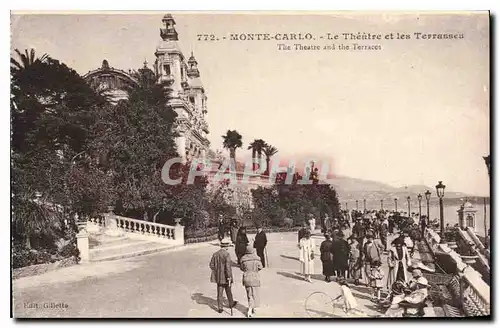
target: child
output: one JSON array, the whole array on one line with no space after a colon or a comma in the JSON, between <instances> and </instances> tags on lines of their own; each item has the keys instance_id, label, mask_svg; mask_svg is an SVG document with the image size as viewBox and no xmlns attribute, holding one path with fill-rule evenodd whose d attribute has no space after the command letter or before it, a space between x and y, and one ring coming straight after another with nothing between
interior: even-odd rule
<instances>
[{"instance_id":1,"label":"child","mask_svg":"<svg viewBox=\"0 0 500 328\"><path fill-rule=\"evenodd\" d=\"M346 280L345 279L341 277L338 281L339 286L340 285L342 294L336 299L343 297L344 303L343 308L344 312L348 314L348 313L357 308L357 304L356 300L347 284Z\"/></svg>"},{"instance_id":2,"label":"child","mask_svg":"<svg viewBox=\"0 0 500 328\"><path fill-rule=\"evenodd\" d=\"M371 269L369 273L369 284L372 289L373 294L373 298L380 302L381 293L381 289L383 286L383 281L384 275L381 268L381 263L378 259L371 264Z\"/></svg>"}]
</instances>

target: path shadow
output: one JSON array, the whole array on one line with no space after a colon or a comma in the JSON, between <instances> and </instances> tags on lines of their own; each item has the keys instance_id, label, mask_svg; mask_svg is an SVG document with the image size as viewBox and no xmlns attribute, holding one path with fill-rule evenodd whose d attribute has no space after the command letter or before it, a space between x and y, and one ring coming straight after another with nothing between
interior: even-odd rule
<instances>
[{"instance_id":1,"label":"path shadow","mask_svg":"<svg viewBox=\"0 0 500 328\"><path fill-rule=\"evenodd\" d=\"M292 260L299 261L299 258L298 257L294 257L285 255L279 255L283 258Z\"/></svg>"},{"instance_id":2,"label":"path shadow","mask_svg":"<svg viewBox=\"0 0 500 328\"><path fill-rule=\"evenodd\" d=\"M287 272L279 271L278 270L277 274L283 276L287 278L290 278L302 281L305 281L303 276Z\"/></svg>"},{"instance_id":3,"label":"path shadow","mask_svg":"<svg viewBox=\"0 0 500 328\"><path fill-rule=\"evenodd\" d=\"M309 308L306 308L306 312L307 312L309 317L314 318L316 317L310 315L313 314L311 313L320 315L322 317L340 317L333 314L334 313L329 313L322 311L317 310Z\"/></svg>"},{"instance_id":4,"label":"path shadow","mask_svg":"<svg viewBox=\"0 0 500 328\"><path fill-rule=\"evenodd\" d=\"M369 286L365 286L357 285L359 286L354 285L349 288L360 293L370 293L371 288Z\"/></svg>"},{"instance_id":5,"label":"path shadow","mask_svg":"<svg viewBox=\"0 0 500 328\"><path fill-rule=\"evenodd\" d=\"M240 267L237 262L233 261L231 261L231 265L232 267L236 267L239 268Z\"/></svg>"},{"instance_id":6,"label":"path shadow","mask_svg":"<svg viewBox=\"0 0 500 328\"><path fill-rule=\"evenodd\" d=\"M325 276L321 274L314 274L310 275L311 279L325 282L326 284L325 277ZM300 277L304 277L304 275L298 272L295 272L295 276L296 275ZM330 281L333 282L334 282L334 280ZM303 281L303 278L302 279Z\"/></svg>"},{"instance_id":7,"label":"path shadow","mask_svg":"<svg viewBox=\"0 0 500 328\"><path fill-rule=\"evenodd\" d=\"M351 293L357 298L365 299L367 300L371 300L371 296L355 292Z\"/></svg>"},{"instance_id":8,"label":"path shadow","mask_svg":"<svg viewBox=\"0 0 500 328\"><path fill-rule=\"evenodd\" d=\"M198 304L206 305L217 313L218 309L217 300L213 298L206 296L205 296L201 293L194 293L191 295L191 299L197 302L197 304ZM245 315L247 311L247 307L246 307L238 302L234 308L232 309L234 309ZM227 298L224 298L223 304L224 308L224 312L230 313L229 304Z\"/></svg>"},{"instance_id":9,"label":"path shadow","mask_svg":"<svg viewBox=\"0 0 500 328\"><path fill-rule=\"evenodd\" d=\"M379 305L378 304L375 304L371 305L365 305L366 308L376 312L380 314L384 314L387 309L385 309Z\"/></svg>"},{"instance_id":10,"label":"path shadow","mask_svg":"<svg viewBox=\"0 0 500 328\"><path fill-rule=\"evenodd\" d=\"M218 309L217 304L217 300L210 297L205 296L201 293L194 293L191 295L191 299L197 302L197 304L207 305L210 308L215 311L219 310Z\"/></svg>"}]
</instances>

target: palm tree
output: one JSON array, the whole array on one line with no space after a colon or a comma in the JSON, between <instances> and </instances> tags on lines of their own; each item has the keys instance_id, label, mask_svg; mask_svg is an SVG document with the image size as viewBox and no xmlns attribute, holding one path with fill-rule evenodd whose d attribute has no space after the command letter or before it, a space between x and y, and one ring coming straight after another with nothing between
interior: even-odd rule
<instances>
[{"instance_id":1,"label":"palm tree","mask_svg":"<svg viewBox=\"0 0 500 328\"><path fill-rule=\"evenodd\" d=\"M252 162L255 157L255 154L257 154L259 161L258 161L260 166L261 161L261 157L263 149L266 146L266 142L264 140L260 139L256 139L249 145L248 149L252 149ZM252 167L254 171L255 169L255 165L253 163Z\"/></svg>"},{"instance_id":2,"label":"palm tree","mask_svg":"<svg viewBox=\"0 0 500 328\"><path fill-rule=\"evenodd\" d=\"M221 137L225 140L223 140L223 147L229 150L230 154L231 163L236 160L235 159L236 148L242 147L242 136L235 130L228 130L226 134Z\"/></svg>"},{"instance_id":3,"label":"palm tree","mask_svg":"<svg viewBox=\"0 0 500 328\"><path fill-rule=\"evenodd\" d=\"M270 161L271 157L278 153L278 149L271 145L267 144L266 144L263 149L263 151L266 157L266 169L265 174L268 175L269 175L269 169Z\"/></svg>"},{"instance_id":4,"label":"palm tree","mask_svg":"<svg viewBox=\"0 0 500 328\"><path fill-rule=\"evenodd\" d=\"M18 56L20 60L20 62L15 59L11 57L10 61L12 66L10 67L14 70L20 70L25 69L38 62L42 63L46 62L49 58L50 57L46 54L45 54L38 58L35 57L35 50L31 47L29 54L27 49L25 49L25 54L21 53L18 49L15 49L15 51Z\"/></svg>"}]
</instances>

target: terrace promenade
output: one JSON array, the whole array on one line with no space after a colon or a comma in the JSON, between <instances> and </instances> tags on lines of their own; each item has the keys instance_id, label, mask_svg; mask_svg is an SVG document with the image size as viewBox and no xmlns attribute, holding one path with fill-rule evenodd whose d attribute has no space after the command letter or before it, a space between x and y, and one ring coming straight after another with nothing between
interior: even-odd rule
<instances>
[{"instance_id":1,"label":"terrace promenade","mask_svg":"<svg viewBox=\"0 0 500 328\"><path fill-rule=\"evenodd\" d=\"M158 318L179 317L230 318L229 309L220 314L216 312L216 286L210 283L210 272L208 265L211 256L219 247L216 241L191 245L154 254L126 259L79 265L50 272L37 276L22 278L13 281L14 307L14 315L19 318L32 317L152 317ZM261 306L256 317L310 317L305 308L305 302L310 294L320 291L333 298L339 295L340 287L336 282L326 283L321 273L321 263L318 256L315 261L316 274L312 276L312 283L305 282L300 275L300 264L298 260L297 233L270 233L268 237L268 253L270 266L261 271ZM241 284L242 274L238 267L233 267L234 280L233 293L238 304L234 310L233 317L244 317L247 309L246 292ZM382 314L370 300L369 288L355 285L352 289L362 313L367 316L377 316ZM334 317L342 315L341 310L327 307L314 316ZM318 233L314 236L318 249L323 237ZM234 249L230 248L231 258L235 260Z\"/></svg>"}]
</instances>

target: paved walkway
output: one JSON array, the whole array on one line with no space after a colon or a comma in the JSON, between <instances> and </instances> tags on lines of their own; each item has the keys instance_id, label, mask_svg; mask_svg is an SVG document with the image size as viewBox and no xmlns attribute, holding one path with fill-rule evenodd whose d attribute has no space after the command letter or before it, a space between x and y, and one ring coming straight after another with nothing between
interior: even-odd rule
<instances>
[{"instance_id":1,"label":"paved walkway","mask_svg":"<svg viewBox=\"0 0 500 328\"><path fill-rule=\"evenodd\" d=\"M210 271L208 264L211 256L220 246L215 242L190 246L180 249L129 259L82 265L65 268L38 276L18 279L13 282L14 308L14 317L153 317L157 318L174 317L208 317L221 318L230 316L228 308L223 314L216 313L216 285L209 283ZM316 272L311 283L305 282L300 275L300 264L298 260L297 233L268 233L268 254L271 266L261 271L261 306L256 317L301 317L318 316L335 317L343 315L341 310L329 306L314 313L305 310L305 301L312 293L320 291L333 298L340 294L340 288L335 282L325 283L321 274L321 263L318 255L315 265ZM234 310L233 317L244 317L247 310L246 294L241 284L242 274L236 266L233 270L235 281L232 292L239 303ZM356 286L352 288L362 311L361 316L374 316L382 314L369 299L369 291L367 287ZM320 242L324 239L318 234L313 237L317 240L318 254ZM316 294L312 298L318 300L318 296L328 298L322 294ZM231 257L235 260L234 249L230 249Z\"/></svg>"}]
</instances>

